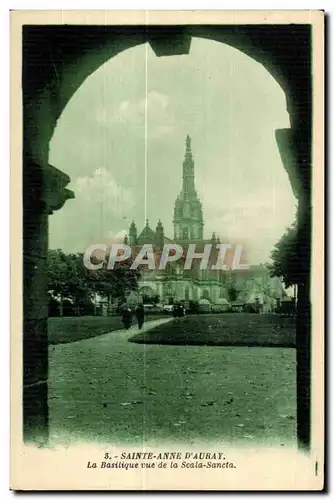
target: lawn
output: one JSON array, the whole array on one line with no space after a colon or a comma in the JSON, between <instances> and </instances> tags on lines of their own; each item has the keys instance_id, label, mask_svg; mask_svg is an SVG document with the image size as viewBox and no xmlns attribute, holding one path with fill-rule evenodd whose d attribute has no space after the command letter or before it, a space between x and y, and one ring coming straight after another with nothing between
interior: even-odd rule
<instances>
[{"instance_id":1,"label":"lawn","mask_svg":"<svg viewBox=\"0 0 334 500\"><path fill-rule=\"evenodd\" d=\"M182 442L188 445L208 443L244 444L292 446L296 438L296 350L278 346L294 346L294 318L282 318L277 315L236 314L229 314L188 316L155 326L149 331L134 336L134 330L124 331L120 334L100 335L122 326L118 317L51 318L54 327L58 321L58 335L52 340L63 345L50 345L49 390L50 438L53 444L83 442L111 443L135 446ZM82 342L73 342L89 336L95 337ZM69 336L64 340L65 330ZM157 319L153 316L146 319Z\"/></svg>"},{"instance_id":2,"label":"lawn","mask_svg":"<svg viewBox=\"0 0 334 500\"><path fill-rule=\"evenodd\" d=\"M74 342L105 334L115 330L124 329L123 324L120 316L81 316L77 317L52 317L48 319L48 332L49 344L53 345ZM164 316L151 315L153 316L146 316L144 321L150 321L158 319ZM137 324L135 318L133 318L133 324Z\"/></svg>"},{"instance_id":3,"label":"lawn","mask_svg":"<svg viewBox=\"0 0 334 500\"><path fill-rule=\"evenodd\" d=\"M272 314L268 315L245 313L229 313L227 314L214 314L192 315L177 319L171 323L161 325L147 332L138 333L128 340L132 342L150 344L189 345L218 346L237 346L286 347L295 347L295 332L294 317L282 317Z\"/></svg>"},{"instance_id":4,"label":"lawn","mask_svg":"<svg viewBox=\"0 0 334 500\"><path fill-rule=\"evenodd\" d=\"M118 335L104 335L86 341L50 347L49 387L50 435L52 443L72 444L77 442L114 443L121 445L138 446L180 442L189 446L199 444L205 447L207 442L218 444L224 442L228 450L230 445L239 445L292 446L296 436L296 369L295 349L255 347L215 347L168 345L147 345L128 342L131 332L125 331Z\"/></svg>"}]
</instances>

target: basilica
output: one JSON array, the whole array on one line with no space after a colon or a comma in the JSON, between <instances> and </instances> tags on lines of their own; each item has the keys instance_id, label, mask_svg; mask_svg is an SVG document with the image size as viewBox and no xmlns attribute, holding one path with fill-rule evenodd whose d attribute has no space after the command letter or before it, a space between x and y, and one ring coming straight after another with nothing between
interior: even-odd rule
<instances>
[{"instance_id":1,"label":"basilica","mask_svg":"<svg viewBox=\"0 0 334 500\"><path fill-rule=\"evenodd\" d=\"M201 269L201 259L194 259L190 269L185 269L182 260L168 263L166 269L148 269L146 265L140 267L139 293L144 300L155 298L161 304L172 304L176 302L182 302L187 305L191 302L201 302L223 310L231 307L231 302L238 303L256 302L266 306L269 311L275 307L277 299L282 299L284 291L280 281L276 278L271 278L265 266L252 266L247 270L233 270L211 269L210 265L205 269ZM214 232L209 240L204 238L204 223L202 205L195 187L195 166L191 146L191 139L187 135L182 174L182 188L175 201L173 222L174 230L173 239L165 235L162 222L158 220L155 230L151 228L148 221L142 231L138 232L136 224L132 221L128 234L123 242L134 248L139 248L146 244L151 245L158 260L161 255L162 249L165 244L179 244L185 252L191 244L195 245L196 253L202 254L205 244L212 244L211 260L216 263L218 251L216 245L220 243L219 237Z\"/></svg>"}]
</instances>

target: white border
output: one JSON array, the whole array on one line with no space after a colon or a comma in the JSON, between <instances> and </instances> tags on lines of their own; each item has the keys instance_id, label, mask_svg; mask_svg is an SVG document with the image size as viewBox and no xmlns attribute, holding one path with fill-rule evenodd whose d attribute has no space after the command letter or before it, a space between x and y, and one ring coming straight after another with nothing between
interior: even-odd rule
<instances>
[{"instance_id":1,"label":"white border","mask_svg":"<svg viewBox=\"0 0 334 500\"><path fill-rule=\"evenodd\" d=\"M0 283L1 291L1 321L2 361L1 365L3 389L3 398L8 404L9 398L9 262L9 173L9 19L9 9L42 9L47 10L64 9L92 9L92 2L72 0L53 2L47 4L42 0L32 2L22 0L11 2L5 0L1 3L0 12L1 25L0 34L2 39L0 44L2 67L1 90L0 94L2 101L1 112L2 167L0 187L1 191L0 200L1 205L0 214L0 225L2 232L2 244L0 248L0 255L3 266ZM158 7L156 1L137 2L133 0L124 0L120 2L113 2L112 7L118 9L220 9L224 6L221 1L208 0L204 2L194 0L190 2L169 0L168 2L160 1ZM282 10L309 9L323 9L331 14L332 1L287 1L275 2L273 6L269 2L259 1L251 4L241 0L233 0L233 9L278 9ZM0 484L1 498L9 498L13 493L8 491L9 477L9 420L8 407L1 414L1 469ZM110 9L110 0L95 0L93 5L94 9ZM332 34L329 32L327 49L329 53L328 62L332 62ZM328 195L330 215L333 215L333 204L329 202L332 196ZM328 194L333 190L333 175L329 183ZM331 66L328 83L333 82ZM327 90L327 96L332 95L332 85ZM331 130L329 127L328 145L331 143ZM92 493L84 496L94 497L97 495ZM331 360L332 348L327 357ZM69 494L63 494L63 498L69 498ZM329 372L328 377L329 381L333 373ZM44 494L38 494L38 498L44 497ZM328 170L332 167L328 160ZM329 306L329 312L334 309ZM329 453L332 449L331 442ZM35 493L29 496L34 497ZM330 122L326 125L330 127ZM228 7L232 7L231 3Z\"/></svg>"}]
</instances>

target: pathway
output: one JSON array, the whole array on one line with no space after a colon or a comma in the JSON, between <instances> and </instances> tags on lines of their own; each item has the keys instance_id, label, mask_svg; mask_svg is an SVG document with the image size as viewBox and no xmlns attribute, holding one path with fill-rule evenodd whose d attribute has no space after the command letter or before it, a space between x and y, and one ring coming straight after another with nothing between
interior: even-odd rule
<instances>
[{"instance_id":1,"label":"pathway","mask_svg":"<svg viewBox=\"0 0 334 500\"><path fill-rule=\"evenodd\" d=\"M144 441L152 444L164 441L204 442L208 440L234 442L290 444L295 438L295 350L279 348L213 347L150 345L132 343L127 340L139 331L137 325L128 330L117 330L108 334L68 344L50 346L49 381L50 433L51 443L85 441L138 444ZM144 324L143 330L147 331L171 319L161 319Z\"/></svg>"}]
</instances>

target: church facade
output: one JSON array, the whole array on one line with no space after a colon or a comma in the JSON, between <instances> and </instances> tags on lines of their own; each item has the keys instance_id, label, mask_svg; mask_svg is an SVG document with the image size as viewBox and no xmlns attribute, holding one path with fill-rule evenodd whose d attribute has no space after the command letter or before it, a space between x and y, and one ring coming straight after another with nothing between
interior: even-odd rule
<instances>
[{"instance_id":1,"label":"church facade","mask_svg":"<svg viewBox=\"0 0 334 500\"><path fill-rule=\"evenodd\" d=\"M155 269L151 270L145 265L140 267L141 277L139 281L139 293L144 301L155 297L160 304L172 304L178 302L183 302L187 305L190 301L206 303L224 309L229 307L231 299L231 289L235 290L235 298L244 301L248 298L253 301L268 302L274 306L277 298L281 298L284 294L283 287L277 284L277 279L269 277L268 271L262 266L251 266L250 270L239 273L238 271L212 270L209 264L205 270L200 267L201 259L194 259L190 269L184 269L184 259L173 262L169 262L165 270ZM164 235L163 223L159 220L155 228L151 228L148 221L139 234L134 220L124 241L133 248L140 248L145 244L151 244L158 262L160 258L162 250L164 244L177 244L183 247L185 254L190 244L194 244L196 253L203 253L204 246L208 243L212 245L210 256L213 264L217 262L218 250L216 246L220 241L214 232L211 239L204 239L204 222L202 205L195 187L195 166L191 148L191 139L187 135L185 153L182 172L182 188L175 201L173 219L174 234L172 239ZM274 279L276 285L270 284Z\"/></svg>"}]
</instances>

